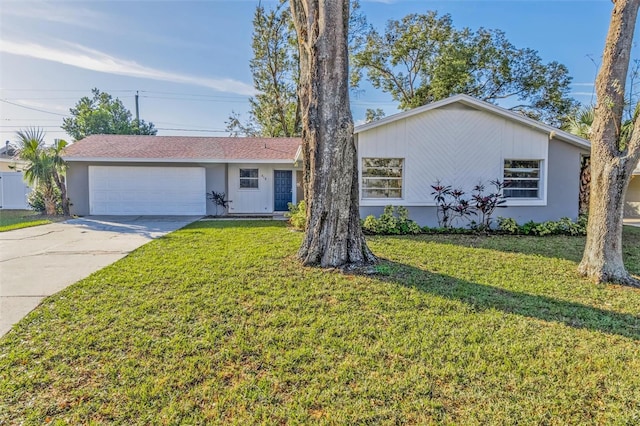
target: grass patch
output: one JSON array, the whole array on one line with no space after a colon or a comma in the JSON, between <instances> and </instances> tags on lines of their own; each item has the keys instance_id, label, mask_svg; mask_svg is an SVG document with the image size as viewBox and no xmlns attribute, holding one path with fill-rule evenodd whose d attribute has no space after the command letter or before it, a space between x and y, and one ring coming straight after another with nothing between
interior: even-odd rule
<instances>
[{"instance_id":1,"label":"grass patch","mask_svg":"<svg viewBox=\"0 0 640 426\"><path fill-rule=\"evenodd\" d=\"M0 210L0 232L8 231L23 228L51 223L53 221L50 217L42 215L35 211L31 210Z\"/></svg>"},{"instance_id":2,"label":"grass patch","mask_svg":"<svg viewBox=\"0 0 640 426\"><path fill-rule=\"evenodd\" d=\"M273 221L201 221L147 244L115 264L49 298L0 341L0 423L121 424L307 424L638 424L640 415L640 291L616 286L594 285L578 277L575 271L585 239L573 237L457 236L371 237L370 246L382 260L376 276L358 276L301 267L293 258L302 236ZM626 228L624 238L627 266L635 275L640 275L640 229Z\"/></svg>"}]
</instances>

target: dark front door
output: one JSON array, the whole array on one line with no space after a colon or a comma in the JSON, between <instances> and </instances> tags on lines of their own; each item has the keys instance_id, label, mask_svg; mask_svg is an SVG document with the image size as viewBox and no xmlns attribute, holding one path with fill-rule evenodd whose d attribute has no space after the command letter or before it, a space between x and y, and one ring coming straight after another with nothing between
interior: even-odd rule
<instances>
[{"instance_id":1,"label":"dark front door","mask_svg":"<svg viewBox=\"0 0 640 426\"><path fill-rule=\"evenodd\" d=\"M292 172L284 170L276 170L274 173L274 201L275 199L274 208L275 211L288 211L288 203L292 202Z\"/></svg>"}]
</instances>

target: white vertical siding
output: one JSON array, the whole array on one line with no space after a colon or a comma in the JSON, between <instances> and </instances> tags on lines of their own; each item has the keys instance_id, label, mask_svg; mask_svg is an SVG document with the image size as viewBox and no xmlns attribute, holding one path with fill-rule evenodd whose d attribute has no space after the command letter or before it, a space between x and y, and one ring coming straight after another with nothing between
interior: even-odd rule
<instances>
[{"instance_id":1,"label":"white vertical siding","mask_svg":"<svg viewBox=\"0 0 640 426\"><path fill-rule=\"evenodd\" d=\"M359 164L361 169L363 158L396 157L405 158L403 200L362 200L360 204L367 206L392 204L410 206L433 205L432 186L438 179L443 183L469 192L479 182L487 183L497 178L502 179L504 158L543 160L546 166L548 155L548 134L485 112L458 105L452 105L395 121L358 134Z\"/></svg>"}]
</instances>

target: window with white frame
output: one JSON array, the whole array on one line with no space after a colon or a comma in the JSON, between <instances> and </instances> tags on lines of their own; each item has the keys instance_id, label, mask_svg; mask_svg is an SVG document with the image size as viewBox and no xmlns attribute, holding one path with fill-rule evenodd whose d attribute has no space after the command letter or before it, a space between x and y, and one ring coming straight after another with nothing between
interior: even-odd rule
<instances>
[{"instance_id":1,"label":"window with white frame","mask_svg":"<svg viewBox=\"0 0 640 426\"><path fill-rule=\"evenodd\" d=\"M540 198L541 166L541 160L520 160L504 159L504 179L505 187L503 191L505 198Z\"/></svg>"},{"instance_id":2,"label":"window with white frame","mask_svg":"<svg viewBox=\"0 0 640 426\"><path fill-rule=\"evenodd\" d=\"M259 173L258 169L245 169L241 168L239 172L240 174L240 189L258 189Z\"/></svg>"},{"instance_id":3,"label":"window with white frame","mask_svg":"<svg viewBox=\"0 0 640 426\"><path fill-rule=\"evenodd\" d=\"M363 158L362 173L362 198L402 198L403 176L403 168L404 158Z\"/></svg>"}]
</instances>

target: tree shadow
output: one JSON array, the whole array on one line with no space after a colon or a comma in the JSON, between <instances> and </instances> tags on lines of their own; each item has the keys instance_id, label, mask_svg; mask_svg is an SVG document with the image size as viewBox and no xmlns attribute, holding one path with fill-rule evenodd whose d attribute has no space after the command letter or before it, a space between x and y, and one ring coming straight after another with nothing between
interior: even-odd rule
<instances>
[{"instance_id":1,"label":"tree shadow","mask_svg":"<svg viewBox=\"0 0 640 426\"><path fill-rule=\"evenodd\" d=\"M434 273L412 266L380 258L378 269L383 272L376 276L379 280L397 284L451 300L463 302L479 310L495 309L506 313L519 315L544 321L560 323L576 329L584 329L622 336L640 341L640 317L633 315L606 310L586 305L545 296L524 293L472 282L441 274Z\"/></svg>"},{"instance_id":2,"label":"tree shadow","mask_svg":"<svg viewBox=\"0 0 640 426\"><path fill-rule=\"evenodd\" d=\"M476 248L529 255L534 255L552 258L559 258L579 263L582 257L585 241L585 237L563 236L547 236L497 235L475 234L429 234L416 236L394 236L389 238L410 239L420 239L445 244L450 244L468 248ZM636 227L625 226L623 234L623 257L628 271L633 275L640 276L640 228Z\"/></svg>"},{"instance_id":3,"label":"tree shadow","mask_svg":"<svg viewBox=\"0 0 640 426\"><path fill-rule=\"evenodd\" d=\"M241 228L272 228L276 227L281 228L288 226L286 222L281 220L263 219L209 219L207 220L202 220L191 223L184 228L188 230L217 228L218 229Z\"/></svg>"}]
</instances>

